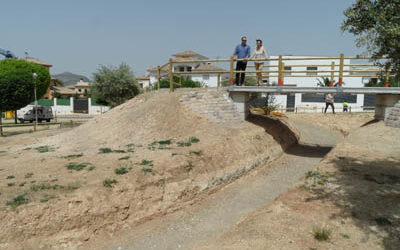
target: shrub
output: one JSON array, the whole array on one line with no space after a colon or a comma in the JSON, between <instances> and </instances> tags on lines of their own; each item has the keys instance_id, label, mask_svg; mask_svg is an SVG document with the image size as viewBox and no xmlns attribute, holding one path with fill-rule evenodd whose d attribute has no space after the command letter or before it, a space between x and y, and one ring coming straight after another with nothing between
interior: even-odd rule
<instances>
[{"instance_id":1,"label":"shrub","mask_svg":"<svg viewBox=\"0 0 400 250\"><path fill-rule=\"evenodd\" d=\"M93 165L90 163L78 163L72 162L70 163L66 166L68 170L72 170L79 171L83 170L85 168L90 165L91 166Z\"/></svg>"},{"instance_id":2,"label":"shrub","mask_svg":"<svg viewBox=\"0 0 400 250\"><path fill-rule=\"evenodd\" d=\"M28 200L30 199L26 198L26 194L21 194L14 197L12 201L8 201L6 204L6 205L14 207L14 208L24 204L26 204L30 201Z\"/></svg>"}]
</instances>

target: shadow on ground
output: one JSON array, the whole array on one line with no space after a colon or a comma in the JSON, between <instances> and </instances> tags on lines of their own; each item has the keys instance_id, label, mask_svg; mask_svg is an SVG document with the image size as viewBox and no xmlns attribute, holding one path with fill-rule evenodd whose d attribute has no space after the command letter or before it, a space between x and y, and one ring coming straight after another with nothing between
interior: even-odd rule
<instances>
[{"instance_id":1,"label":"shadow on ground","mask_svg":"<svg viewBox=\"0 0 400 250\"><path fill-rule=\"evenodd\" d=\"M366 161L354 158L343 157L331 161L338 170L328 181L339 188L333 189L326 188L314 189L312 192L316 194L315 199L323 199L333 201L341 210L339 214L332 215L333 217L352 218L356 226L360 228L365 234L366 239L373 235L381 239L384 249L391 250L395 250L399 249L400 243L400 159L392 160Z\"/></svg>"},{"instance_id":2,"label":"shadow on ground","mask_svg":"<svg viewBox=\"0 0 400 250\"><path fill-rule=\"evenodd\" d=\"M304 144L300 143L299 133L291 126L285 118L279 118L279 119L261 115L250 114L247 121L264 128L267 133L273 136L274 140L278 142L281 146L285 153L298 156L309 157L321 158L325 156L333 147L314 145L308 144Z\"/></svg>"}]
</instances>

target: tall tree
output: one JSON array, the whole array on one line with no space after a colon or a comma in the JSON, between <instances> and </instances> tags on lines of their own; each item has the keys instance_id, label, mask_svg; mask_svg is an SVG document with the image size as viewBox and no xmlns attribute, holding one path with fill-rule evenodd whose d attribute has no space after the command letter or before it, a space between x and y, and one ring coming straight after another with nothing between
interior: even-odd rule
<instances>
[{"instance_id":1,"label":"tall tree","mask_svg":"<svg viewBox=\"0 0 400 250\"><path fill-rule=\"evenodd\" d=\"M368 54L376 58L386 56L390 64L398 79L400 78L400 0L356 0L356 2L350 7L344 11L345 19L341 27L343 31L348 31L356 36L356 45L359 47L365 47Z\"/></svg>"},{"instance_id":2,"label":"tall tree","mask_svg":"<svg viewBox=\"0 0 400 250\"><path fill-rule=\"evenodd\" d=\"M140 88L136 80L130 67L126 63L121 63L118 67L108 66L100 66L94 74L94 83L91 88L91 94L97 101L99 103L113 107L117 106L134 97L139 94Z\"/></svg>"},{"instance_id":3,"label":"tall tree","mask_svg":"<svg viewBox=\"0 0 400 250\"><path fill-rule=\"evenodd\" d=\"M44 67L24 60L12 59L7 59L0 61L0 112L10 110L16 110L25 106L34 101L34 89L36 84L37 96L40 99L46 92L50 83L50 75L48 69ZM33 79L33 73L37 73L37 78ZM0 121L1 123L1 116Z\"/></svg>"}]
</instances>

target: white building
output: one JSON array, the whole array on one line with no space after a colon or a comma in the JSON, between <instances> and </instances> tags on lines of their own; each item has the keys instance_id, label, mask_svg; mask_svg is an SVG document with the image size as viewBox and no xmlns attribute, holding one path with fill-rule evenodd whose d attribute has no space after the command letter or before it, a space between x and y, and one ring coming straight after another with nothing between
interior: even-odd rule
<instances>
[{"instance_id":1,"label":"white building","mask_svg":"<svg viewBox=\"0 0 400 250\"><path fill-rule=\"evenodd\" d=\"M215 65L213 65L207 62L193 63L189 63L184 61L191 60L205 60L209 59L209 58L189 50L190 51L179 52L172 55L174 58L174 63L172 71L175 73L184 72L184 73L191 72L196 72L196 74L182 74L182 76L186 76L191 78L194 81L201 83L203 87L217 87L219 77L221 81L224 74L214 73L209 73L207 72L220 71L225 71L225 70ZM156 66L147 70L149 73L150 80L150 84L154 86L158 80L158 70ZM160 68L161 77L166 77L169 73L169 65L167 64ZM200 74L203 70L204 74Z\"/></svg>"},{"instance_id":2,"label":"white building","mask_svg":"<svg viewBox=\"0 0 400 250\"><path fill-rule=\"evenodd\" d=\"M150 88L150 76L148 75L142 75L144 76L140 76L136 77L136 81L137 80L139 85L142 89L146 90Z\"/></svg>"},{"instance_id":3,"label":"white building","mask_svg":"<svg viewBox=\"0 0 400 250\"><path fill-rule=\"evenodd\" d=\"M284 77L283 81L285 86L286 85L301 87L317 87L318 79L322 81L322 76L330 76L331 72L312 72L315 71L330 71L332 62L335 64L335 70L339 70L340 60L338 59L321 59L319 60L284 60L285 70L300 71L304 73L284 73ZM291 95L280 95L276 96L276 104L283 108L310 108L309 113L310 112L318 111L320 112L325 105L324 94L305 94L299 93ZM374 106L375 99L371 96L364 98L364 94L350 95L352 94L340 94L335 97L335 107L337 111L342 110L342 105L344 101L347 101L353 110L362 110L362 106ZM369 81L370 77L355 77L356 73L345 72L346 70L355 69L361 69L363 68L351 66L351 65L359 62L348 59L344 59L343 87L364 87L364 84ZM264 77L263 79L273 85L278 84L278 77ZM316 58L311 56L284 56L284 58L294 59L297 58ZM268 65L278 65L278 60L268 61ZM264 70L277 70L279 67L264 67ZM337 72L333 81L338 82ZM305 65L324 65L322 66L307 66ZM272 59L277 59L277 56L271 56ZM372 73L362 73L362 75L368 75ZM301 77L292 77L296 75ZM314 111L311 108L316 109Z\"/></svg>"}]
</instances>

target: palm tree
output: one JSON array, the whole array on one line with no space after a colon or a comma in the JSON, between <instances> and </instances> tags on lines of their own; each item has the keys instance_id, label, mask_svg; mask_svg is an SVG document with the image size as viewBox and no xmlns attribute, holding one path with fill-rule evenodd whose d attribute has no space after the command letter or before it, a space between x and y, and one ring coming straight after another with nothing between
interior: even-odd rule
<instances>
[{"instance_id":1,"label":"palm tree","mask_svg":"<svg viewBox=\"0 0 400 250\"><path fill-rule=\"evenodd\" d=\"M317 82L317 86L322 87L330 87L331 85L331 80L327 77L321 77L321 79L317 79L318 83ZM338 83L334 81L334 82L333 86L336 87L338 86Z\"/></svg>"}]
</instances>

